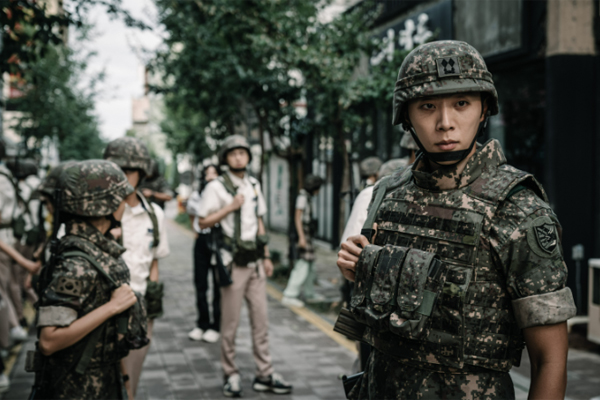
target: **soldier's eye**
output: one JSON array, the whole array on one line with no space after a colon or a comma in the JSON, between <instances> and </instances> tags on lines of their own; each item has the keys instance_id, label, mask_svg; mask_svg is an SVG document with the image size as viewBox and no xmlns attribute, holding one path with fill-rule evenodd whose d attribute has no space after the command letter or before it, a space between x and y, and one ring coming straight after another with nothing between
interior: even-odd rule
<instances>
[{"instance_id":1,"label":"soldier's eye","mask_svg":"<svg viewBox=\"0 0 600 400\"><path fill-rule=\"evenodd\" d=\"M462 100L464 101L458 101L457 104L459 107L463 107L467 105L468 103L469 102Z\"/></svg>"},{"instance_id":2,"label":"soldier's eye","mask_svg":"<svg viewBox=\"0 0 600 400\"><path fill-rule=\"evenodd\" d=\"M434 105L431 103L426 103L422 105L421 108L428 110L430 110L434 108Z\"/></svg>"}]
</instances>

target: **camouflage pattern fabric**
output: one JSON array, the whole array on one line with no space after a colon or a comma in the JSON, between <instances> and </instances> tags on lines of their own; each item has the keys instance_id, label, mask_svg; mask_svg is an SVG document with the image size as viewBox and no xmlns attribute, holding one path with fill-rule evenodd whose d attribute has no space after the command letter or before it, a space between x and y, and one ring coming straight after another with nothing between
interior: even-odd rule
<instances>
[{"instance_id":1,"label":"camouflage pattern fabric","mask_svg":"<svg viewBox=\"0 0 600 400\"><path fill-rule=\"evenodd\" d=\"M103 158L113 162L123 169L136 169L141 170L144 176L152 174L151 165L151 159L150 154L146 146L138 139L131 137L123 137L111 141L107 146L104 152Z\"/></svg>"},{"instance_id":2,"label":"camouflage pattern fabric","mask_svg":"<svg viewBox=\"0 0 600 400\"><path fill-rule=\"evenodd\" d=\"M519 365L521 352L524 345L521 329L533 326L561 323L575 315L576 311L571 292L566 286L567 271L560 243L560 224L547 202L545 193L532 176L507 165L499 143L494 139L478 146L475 155L464 161L464 171L458 174L456 165L432 171L422 157L418 158L412 168L399 171L385 179L388 189L377 214L378 231L373 242L375 246L389 246L421 250L437 255L443 265L438 268L426 267L427 263L416 259L414 265L407 270L408 261L404 261L398 284L396 310L390 316L387 324L367 328L363 339L380 351L394 358L399 364L441 373L487 373L491 371L508 372L513 365ZM356 284L360 293L373 293L371 279L377 268L367 266L380 262L367 251L368 265L359 258ZM427 304L431 317L424 319L417 315ZM389 392L385 397L397 397ZM377 196L378 184L372 197ZM357 304L353 296L352 305Z\"/></svg>"},{"instance_id":3,"label":"camouflage pattern fabric","mask_svg":"<svg viewBox=\"0 0 600 400\"><path fill-rule=\"evenodd\" d=\"M465 42L447 40L443 41L436 41L424 44L411 51L404 60L400 68L394 92L393 103L393 126L403 123L405 131L411 129L404 117L404 108L409 101L420 97L470 92L484 92L489 93L491 98L488 102L490 115L498 114L498 97L492 78L482 57L477 50Z\"/></svg>"},{"instance_id":4,"label":"camouflage pattern fabric","mask_svg":"<svg viewBox=\"0 0 600 400\"><path fill-rule=\"evenodd\" d=\"M149 189L155 192L168 194L172 196L173 192L171 189L169 184L165 178L161 176L151 179L144 179L137 189L141 192L145 189ZM158 204L162 208L164 208L165 202L157 199L153 196L148 198L148 201Z\"/></svg>"},{"instance_id":5,"label":"camouflage pattern fabric","mask_svg":"<svg viewBox=\"0 0 600 400\"><path fill-rule=\"evenodd\" d=\"M226 138L220 146L218 158L221 165L227 165L226 158L228 152L234 149L242 148L248 151L249 157L249 164L252 159L252 155L249 143L245 137L241 135L231 135Z\"/></svg>"},{"instance_id":6,"label":"camouflage pattern fabric","mask_svg":"<svg viewBox=\"0 0 600 400\"><path fill-rule=\"evenodd\" d=\"M359 167L361 177L364 178L374 175L376 175L378 171L382 164L381 158L376 157L369 157L360 162Z\"/></svg>"},{"instance_id":7,"label":"camouflage pattern fabric","mask_svg":"<svg viewBox=\"0 0 600 400\"><path fill-rule=\"evenodd\" d=\"M380 168L378 172L378 178L380 179L387 176L391 175L393 172L397 171L402 168L406 167L408 164L408 158L399 158L397 159L392 159L385 162Z\"/></svg>"},{"instance_id":8,"label":"camouflage pattern fabric","mask_svg":"<svg viewBox=\"0 0 600 400\"><path fill-rule=\"evenodd\" d=\"M60 175L65 167L76 162L74 161L67 161L62 163L61 163L50 170L48 174L42 181L38 187L37 191L47 197L53 202L54 200L54 191L58 184L59 179Z\"/></svg>"},{"instance_id":9,"label":"camouflage pattern fabric","mask_svg":"<svg viewBox=\"0 0 600 400\"><path fill-rule=\"evenodd\" d=\"M73 399L120 398L120 378L118 370L119 360L128 354L123 344L118 338L116 318L112 318L98 328L102 330L88 367L83 374L78 374L74 370L83 349L87 343L85 338L76 344L54 354L48 358L48 382L61 382L52 389L53 398ZM110 300L112 289L107 279L103 276L83 257L71 257L58 262L51 282L41 298L40 319L46 326L59 325L68 325L106 303ZM66 224L66 235L60 241L59 254L74 250L80 250L94 257L118 285L129 282L129 270L120 256L125 249L99 232L96 228L84 222L72 221ZM71 321L62 318L54 323L46 317L45 313L51 313L53 309L60 312L52 315L66 314Z\"/></svg>"},{"instance_id":10,"label":"camouflage pattern fabric","mask_svg":"<svg viewBox=\"0 0 600 400\"><path fill-rule=\"evenodd\" d=\"M426 399L471 400L469 399L506 400L515 398L514 387L511 377L507 372L500 372L489 370L483 370L475 372L452 371L452 373L441 373L404 364L400 362L394 357L374 349L368 361L366 372L350 394L349 399L404 399L409 400Z\"/></svg>"},{"instance_id":11,"label":"camouflage pattern fabric","mask_svg":"<svg viewBox=\"0 0 600 400\"><path fill-rule=\"evenodd\" d=\"M58 184L62 190L62 211L81 216L98 217L110 215L117 210L124 198L134 191L122 170L114 162L103 160L87 160L66 165L60 175Z\"/></svg>"},{"instance_id":12,"label":"camouflage pattern fabric","mask_svg":"<svg viewBox=\"0 0 600 400\"><path fill-rule=\"evenodd\" d=\"M305 177L304 184L304 189L308 192L312 194L314 191L319 190L322 185L324 182L323 178L319 176L311 174L309 174Z\"/></svg>"}]
</instances>

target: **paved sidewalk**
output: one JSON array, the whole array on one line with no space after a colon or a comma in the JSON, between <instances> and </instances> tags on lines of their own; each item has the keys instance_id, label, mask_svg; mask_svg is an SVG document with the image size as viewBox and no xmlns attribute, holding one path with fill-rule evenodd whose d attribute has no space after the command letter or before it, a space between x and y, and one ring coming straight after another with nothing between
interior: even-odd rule
<instances>
[{"instance_id":1,"label":"paved sidewalk","mask_svg":"<svg viewBox=\"0 0 600 400\"><path fill-rule=\"evenodd\" d=\"M193 234L169 220L168 225L171 255L160 263L161 278L166 284L165 316L155 322L154 336L138 389L138 399L221 399L222 375L220 365L220 349L218 344L209 344L190 341L186 334L193 328L196 317L195 298L192 274L192 258ZM275 369L295 386L291 396L254 393L251 388L251 381L255 375L250 338L250 328L245 307L238 333L237 347L238 353L237 362L241 369L245 399L289 399L298 400L321 399L343 399L344 395L339 376L350 371L355 355L345 347L339 344L317 327L269 297L270 343ZM27 399L34 375L24 372L23 367L26 350L31 349L34 341L33 337L25 345L13 370L11 390L3 399Z\"/></svg>"}]
</instances>

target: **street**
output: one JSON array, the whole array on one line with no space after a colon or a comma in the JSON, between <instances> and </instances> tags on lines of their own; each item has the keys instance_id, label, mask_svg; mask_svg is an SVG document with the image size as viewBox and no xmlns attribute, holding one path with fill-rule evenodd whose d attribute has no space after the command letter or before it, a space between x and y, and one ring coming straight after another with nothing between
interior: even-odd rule
<instances>
[{"instance_id":1,"label":"street","mask_svg":"<svg viewBox=\"0 0 600 400\"><path fill-rule=\"evenodd\" d=\"M196 315L191 256L194 237L190 231L168 219L168 230L171 255L160 264L161 278L166 284L165 315L154 323L154 335L141 378L137 399L211 399L222 398L221 388L223 383L220 365L220 345L190 341L186 335L194 326ZM291 396L278 396L253 392L251 386L254 372L249 323L245 307L238 333L237 361L241 371L245 398L254 399L271 398L300 400L345 398L339 376L350 372L355 358L351 343L338 337L332 332L329 316L322 317L307 309L293 311L283 306L275 299L281 297L275 286L271 285L269 291L270 344L275 370L295 386ZM571 349L569 353L567 398L587 400L600 396L600 354ZM25 353L34 346L34 336L30 336L30 340L24 344L11 374L11 389L2 399L27 399L34 376L24 371ZM335 292L326 278L332 279L336 276L333 251L319 246L317 250L320 281L318 291L329 297ZM526 399L529 385L529 362L525 351L522 366L511 371L517 399ZM275 234L271 241L273 248L285 252L283 236Z\"/></svg>"}]
</instances>

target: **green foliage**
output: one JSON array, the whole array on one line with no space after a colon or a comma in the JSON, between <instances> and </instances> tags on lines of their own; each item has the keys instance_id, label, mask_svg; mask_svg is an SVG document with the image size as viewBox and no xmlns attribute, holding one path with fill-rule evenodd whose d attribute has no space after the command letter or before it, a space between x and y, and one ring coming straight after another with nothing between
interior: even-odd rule
<instances>
[{"instance_id":1,"label":"green foliage","mask_svg":"<svg viewBox=\"0 0 600 400\"><path fill-rule=\"evenodd\" d=\"M105 143L100 137L97 118L94 114L95 85L103 78L100 74L85 84L85 89L83 89L82 76L87 60L92 54L84 55L82 60L77 59L74 51L60 46L48 46L45 56L29 64L28 80L22 87L23 97L10 100L7 106L12 109L20 111L22 115L12 128L27 142L31 137L38 145L46 137L58 139L61 159L78 159L101 158Z\"/></svg>"}]
</instances>

